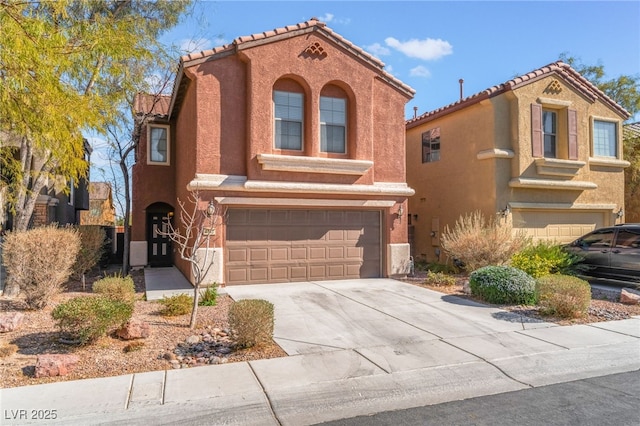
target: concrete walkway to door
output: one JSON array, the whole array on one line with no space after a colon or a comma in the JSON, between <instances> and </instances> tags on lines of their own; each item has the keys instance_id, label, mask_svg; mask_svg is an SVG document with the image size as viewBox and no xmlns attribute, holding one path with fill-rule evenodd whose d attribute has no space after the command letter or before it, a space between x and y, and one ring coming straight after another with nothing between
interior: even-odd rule
<instances>
[{"instance_id":1,"label":"concrete walkway to door","mask_svg":"<svg viewBox=\"0 0 640 426\"><path fill-rule=\"evenodd\" d=\"M144 268L145 283L146 289L146 300L159 300L165 297L170 297L177 294L185 293L193 296L193 287L184 275L174 266L168 267Z\"/></svg>"}]
</instances>

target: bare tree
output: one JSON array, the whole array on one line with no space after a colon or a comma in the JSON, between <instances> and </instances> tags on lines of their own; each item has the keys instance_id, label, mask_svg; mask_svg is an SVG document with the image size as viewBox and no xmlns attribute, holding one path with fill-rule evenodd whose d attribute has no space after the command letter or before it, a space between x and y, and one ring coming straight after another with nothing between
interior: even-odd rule
<instances>
[{"instance_id":1,"label":"bare tree","mask_svg":"<svg viewBox=\"0 0 640 426\"><path fill-rule=\"evenodd\" d=\"M202 209L202 203L198 191L191 191L189 201L192 205L189 210L184 202L178 199L179 211L179 220L177 225L168 217L166 222L168 231L159 233L167 236L177 245L180 258L190 263L194 288L193 305L189 327L195 329L201 284L207 275L213 264L215 243L217 239L216 228L223 220L223 209L211 200L206 207Z\"/></svg>"}]
</instances>

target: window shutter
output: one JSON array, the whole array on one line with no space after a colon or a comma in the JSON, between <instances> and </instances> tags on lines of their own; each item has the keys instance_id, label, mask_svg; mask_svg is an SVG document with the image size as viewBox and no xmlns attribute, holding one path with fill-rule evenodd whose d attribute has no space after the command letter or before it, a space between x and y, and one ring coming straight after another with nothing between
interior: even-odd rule
<instances>
[{"instance_id":1,"label":"window shutter","mask_svg":"<svg viewBox=\"0 0 640 426\"><path fill-rule=\"evenodd\" d=\"M569 160L578 160L578 146L577 123L577 111L569 109L568 112L568 152Z\"/></svg>"},{"instance_id":2,"label":"window shutter","mask_svg":"<svg viewBox=\"0 0 640 426\"><path fill-rule=\"evenodd\" d=\"M532 153L533 157L543 157L544 155L543 145L542 122L542 109L541 105L535 104L531 104L531 117L532 139Z\"/></svg>"}]
</instances>

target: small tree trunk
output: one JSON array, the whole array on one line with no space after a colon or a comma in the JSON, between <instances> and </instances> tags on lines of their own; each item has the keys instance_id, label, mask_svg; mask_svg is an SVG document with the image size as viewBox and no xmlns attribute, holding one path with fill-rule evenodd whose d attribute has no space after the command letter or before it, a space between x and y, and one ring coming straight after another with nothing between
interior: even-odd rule
<instances>
[{"instance_id":1,"label":"small tree trunk","mask_svg":"<svg viewBox=\"0 0 640 426\"><path fill-rule=\"evenodd\" d=\"M200 290L199 292L200 286L198 282L194 287L193 307L191 315L189 328L193 330L195 328L197 321L197 312L199 304L199 302Z\"/></svg>"}]
</instances>

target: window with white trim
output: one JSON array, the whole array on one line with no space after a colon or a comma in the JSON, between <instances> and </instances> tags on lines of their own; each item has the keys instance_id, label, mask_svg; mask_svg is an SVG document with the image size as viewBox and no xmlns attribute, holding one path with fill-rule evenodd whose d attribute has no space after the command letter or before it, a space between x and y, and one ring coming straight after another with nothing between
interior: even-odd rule
<instances>
[{"instance_id":1,"label":"window with white trim","mask_svg":"<svg viewBox=\"0 0 640 426\"><path fill-rule=\"evenodd\" d=\"M422 163L425 163L439 161L440 157L440 127L432 129L422 133Z\"/></svg>"},{"instance_id":2,"label":"window with white trim","mask_svg":"<svg viewBox=\"0 0 640 426\"><path fill-rule=\"evenodd\" d=\"M601 157L608 157L617 158L617 123L608 121L594 120L593 123L593 148L594 156Z\"/></svg>"},{"instance_id":3,"label":"window with white trim","mask_svg":"<svg viewBox=\"0 0 640 426\"><path fill-rule=\"evenodd\" d=\"M321 151L332 153L346 153L346 99L322 96L320 98L320 117L321 139Z\"/></svg>"},{"instance_id":4,"label":"window with white trim","mask_svg":"<svg viewBox=\"0 0 640 426\"><path fill-rule=\"evenodd\" d=\"M168 165L169 163L170 149L170 127L167 125L148 125L148 164L161 164Z\"/></svg>"},{"instance_id":5,"label":"window with white trim","mask_svg":"<svg viewBox=\"0 0 640 426\"><path fill-rule=\"evenodd\" d=\"M544 157L549 158L556 158L557 156L556 146L557 124L557 115L555 111L547 110L543 109L542 116L542 126L544 149Z\"/></svg>"},{"instance_id":6,"label":"window with white trim","mask_svg":"<svg viewBox=\"0 0 640 426\"><path fill-rule=\"evenodd\" d=\"M303 109L304 98L302 93L289 92L277 90L273 92L274 114L275 123L274 124L275 134L274 139L276 149L302 150L303 138L303 117L304 107Z\"/></svg>"}]
</instances>

